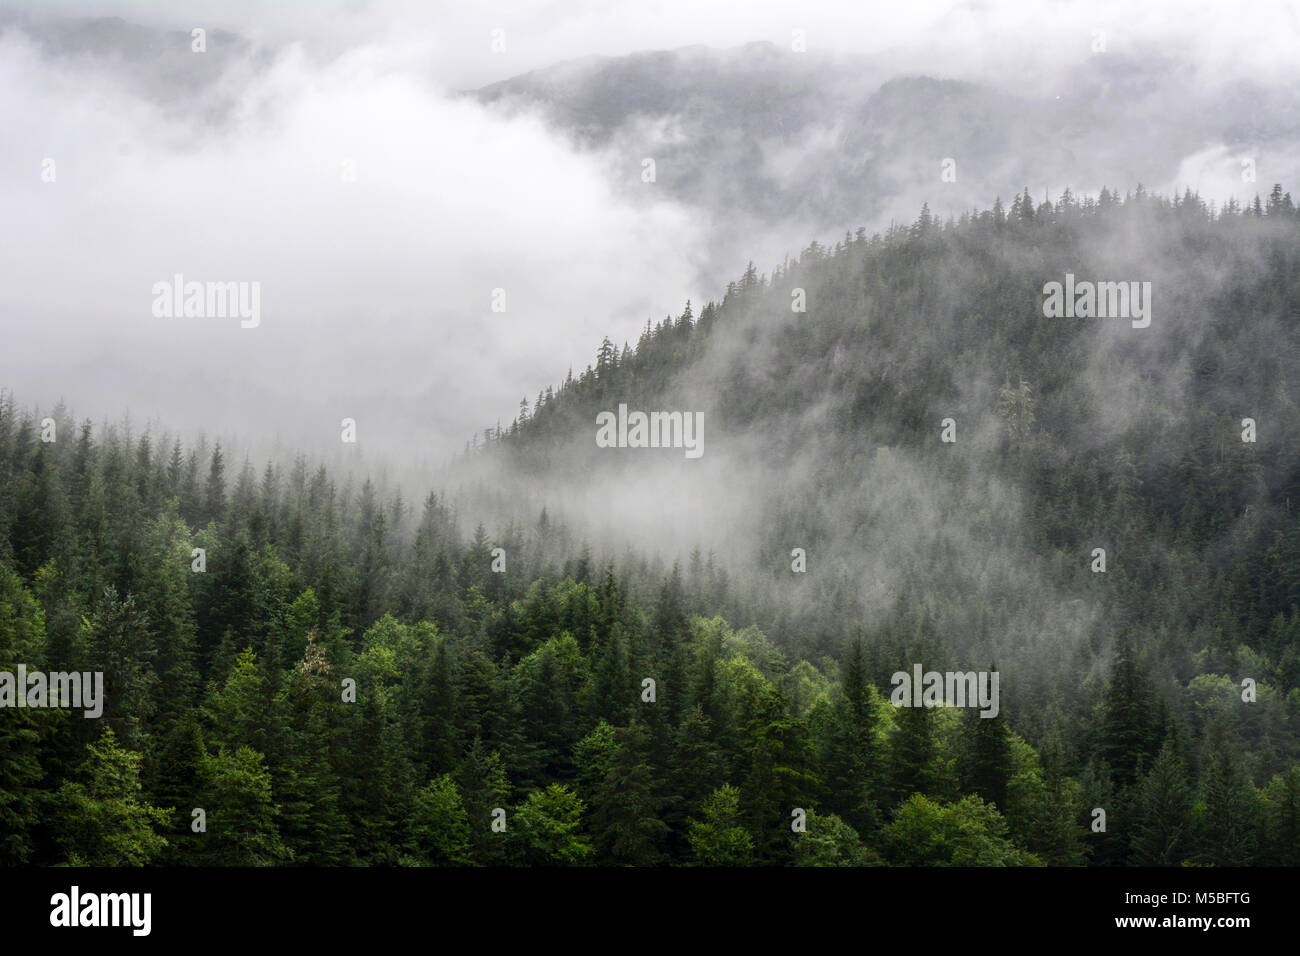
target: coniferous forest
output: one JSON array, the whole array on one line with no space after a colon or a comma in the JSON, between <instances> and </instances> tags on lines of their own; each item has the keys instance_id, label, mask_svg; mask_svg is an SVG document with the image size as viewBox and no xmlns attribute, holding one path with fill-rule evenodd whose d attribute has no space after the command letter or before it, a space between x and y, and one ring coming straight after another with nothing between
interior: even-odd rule
<instances>
[{"instance_id":1,"label":"coniferous forest","mask_svg":"<svg viewBox=\"0 0 1300 956\"><path fill-rule=\"evenodd\" d=\"M1300 213L1280 185L1247 207L1136 191L1015 201L941 220L925 208L913 223L811 246L768 273L752 266L717 298L646 327L637 343L602 342L590 366L522 404L518 419L476 435L442 486L414 488L300 455L257 461L232 445L56 406L55 395L4 394L0 406L0 670L103 672L103 717L60 709L6 709L0 717L0 861L6 866L1136 866L1300 865ZM592 446L597 414L618 406L706 409L708 452L724 461L720 494L747 502L725 542L704 523L691 550L617 542L548 499L560 489L618 481L643 461ZM1117 319L1045 318L1043 284L1069 275L1153 282L1151 328ZM913 667L1001 673L1001 708L991 719L965 707L894 707L890 675ZM652 478L668 493L692 494L691 462L670 451ZM806 553L808 573L791 572L794 548Z\"/></svg>"}]
</instances>

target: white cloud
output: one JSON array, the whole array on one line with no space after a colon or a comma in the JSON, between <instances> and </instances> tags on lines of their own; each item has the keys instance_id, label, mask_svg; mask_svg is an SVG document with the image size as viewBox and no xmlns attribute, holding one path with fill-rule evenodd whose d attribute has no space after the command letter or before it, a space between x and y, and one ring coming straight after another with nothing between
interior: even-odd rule
<instances>
[{"instance_id":1,"label":"white cloud","mask_svg":"<svg viewBox=\"0 0 1300 956\"><path fill-rule=\"evenodd\" d=\"M578 154L533 117L500 117L388 66L382 49L368 46L320 68L293 49L249 85L234 120L218 128L162 114L98 77L54 69L9 38L0 54L0 89L7 90L0 195L14 240L0 264L0 310L7 330L0 375L24 400L49 402L61 393L80 415L115 417L128 405L136 416L159 415L167 424L311 438L336 439L338 418L355 417L363 437L406 449L446 450L564 373L569 362L582 367L605 332L634 336L646 317L688 297L698 247L685 209L666 203L630 202L605 178L599 157ZM257 281L262 285L262 326L243 330L236 319L154 319L151 286L177 273L191 279ZM56 159L57 182L40 182L41 159ZM507 312L490 311L492 289L506 289ZM343 162L354 163L356 182L343 182Z\"/></svg>"}]
</instances>

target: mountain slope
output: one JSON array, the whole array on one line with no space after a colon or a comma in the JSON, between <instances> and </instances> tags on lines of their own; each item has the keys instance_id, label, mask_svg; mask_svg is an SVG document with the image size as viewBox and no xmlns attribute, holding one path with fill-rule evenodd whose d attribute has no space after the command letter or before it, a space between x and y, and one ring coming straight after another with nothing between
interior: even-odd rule
<instances>
[{"instance_id":1,"label":"mountain slope","mask_svg":"<svg viewBox=\"0 0 1300 956\"><path fill-rule=\"evenodd\" d=\"M903 660L926 654L972 667L995 659L1007 674L1009 707L1031 722L1057 694L1078 701L1117 634L1130 633L1157 667L1168 692L1208 671L1267 678L1276 703L1300 704L1300 282L1299 222L1290 199L1278 190L1258 214L1233 210L1215 217L1191 195L1172 201L1144 196L1041 204L1018 196L1006 218L999 209L944 226L925 216L908 229L808 250L768 278L751 271L718 302L647 331L633 352L610 349L488 449L519 476L509 493L653 548L712 551L735 569L756 570L765 584L727 611L734 620L759 622L783 645L813 656L842 648L849 619ZM701 410L705 423L705 455L689 461L679 449L596 448L596 416L623 403L632 410ZM1151 320L1046 318L1042 287L1068 274L1084 279L1151 282ZM793 548L806 549L809 571L790 573ZM1093 573L1094 548L1106 550L1106 573ZM807 313L790 308L797 288L807 295ZM1246 417L1258 428L1254 443L1241 441ZM943 442L944 420L953 419L956 441Z\"/></svg>"}]
</instances>

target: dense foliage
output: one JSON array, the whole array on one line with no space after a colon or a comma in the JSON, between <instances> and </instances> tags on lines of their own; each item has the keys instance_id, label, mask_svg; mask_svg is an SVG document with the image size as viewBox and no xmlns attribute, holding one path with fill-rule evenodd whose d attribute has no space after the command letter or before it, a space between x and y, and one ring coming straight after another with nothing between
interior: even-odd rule
<instances>
[{"instance_id":1,"label":"dense foliage","mask_svg":"<svg viewBox=\"0 0 1300 956\"><path fill-rule=\"evenodd\" d=\"M1065 635L1018 631L1018 593L975 581L941 548L920 557L926 579L894 593L884 613L861 600L848 555L799 600L699 554L668 569L635 554L597 558L549 516L468 534L447 498L431 493L417 515L396 491L344 484L302 459L228 477L223 450L50 414L58 440L42 441L42 415L0 402L0 669L103 671L108 695L102 720L54 709L0 711L0 860L7 864L402 864L1007 865L1300 863L1300 515L1300 431L1294 404L1300 348L1300 218L1278 189L1264 207L1213 214L1193 197L1029 201L940 224L925 212L913 226L810 250L768 280L751 268L722 301L648 330L635 350L603 345L596 364L489 437L490 455L550 467L559 436L588 431L594 409L691 387L691 369L706 369L720 427L753 428L834 394L812 432L781 432L787 454L807 453L815 494L772 515L759 559L780 570L792 536L833 555L865 520L845 494L859 470L902 455L969 491L975 462L939 462L938 420L951 409L963 423L987 416L993 437L977 467L1016 490L1034 577L1056 590L1028 602L1089 593L1104 609ZM1081 323L1044 323L1034 293L1120 234L1140 234L1189 280L1212 269L1228 279L1171 296L1163 318L1195 316L1195 337L1161 336L1131 355L1186 374L1164 378L1100 441L1085 351L1097 343ZM914 661L983 669L992 657L1012 685L1000 716L889 705L889 675ZM738 363L720 380L711 355L759 337L777 369ZM1250 446L1237 440L1237 396L1274 437ZM1085 560L1099 532L1119 561L1095 580ZM790 286L806 287L814 306L806 322L790 315ZM990 393L962 391L975 369L1003 384ZM1242 701L1241 676L1257 681L1257 701ZM1106 831L1093 832L1094 807L1106 810Z\"/></svg>"}]
</instances>

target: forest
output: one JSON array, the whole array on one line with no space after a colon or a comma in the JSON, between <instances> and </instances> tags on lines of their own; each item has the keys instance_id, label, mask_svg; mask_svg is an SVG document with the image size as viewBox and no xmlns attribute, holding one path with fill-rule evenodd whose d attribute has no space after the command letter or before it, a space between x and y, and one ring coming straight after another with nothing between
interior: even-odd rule
<instances>
[{"instance_id":1,"label":"forest","mask_svg":"<svg viewBox=\"0 0 1300 956\"><path fill-rule=\"evenodd\" d=\"M5 709L0 715L0 862L7 866L583 866L1192 866L1300 865L1300 213L1280 186L1248 207L1208 208L1196 195L1029 198L940 222L925 208L914 223L811 247L765 276L752 266L719 299L648 326L635 346L603 342L593 363L474 439L457 465L473 478L410 502L388 479L346 476L304 456L255 464L219 442L24 406L9 392L0 401L0 671L102 671L106 697L98 720L69 709ZM618 406L703 409L730 489L753 507L753 528L674 553L582 529L564 509L531 506L554 488L616 480L637 450L595 448L596 415ZM1068 273L1153 281L1151 328L1043 316L1041 286ZM969 709L890 706L890 675L914 666L1001 672L1002 708L990 719ZM667 450L679 495L691 495L690 460ZM504 504L519 481L532 485L526 509ZM791 548L807 549L810 573L791 573ZM791 311L792 288L806 292L808 313ZM956 444L940 440L943 418L956 420ZM1243 441L1243 418L1258 423L1258 440ZM1097 574L1093 548L1106 549L1110 565Z\"/></svg>"}]
</instances>

